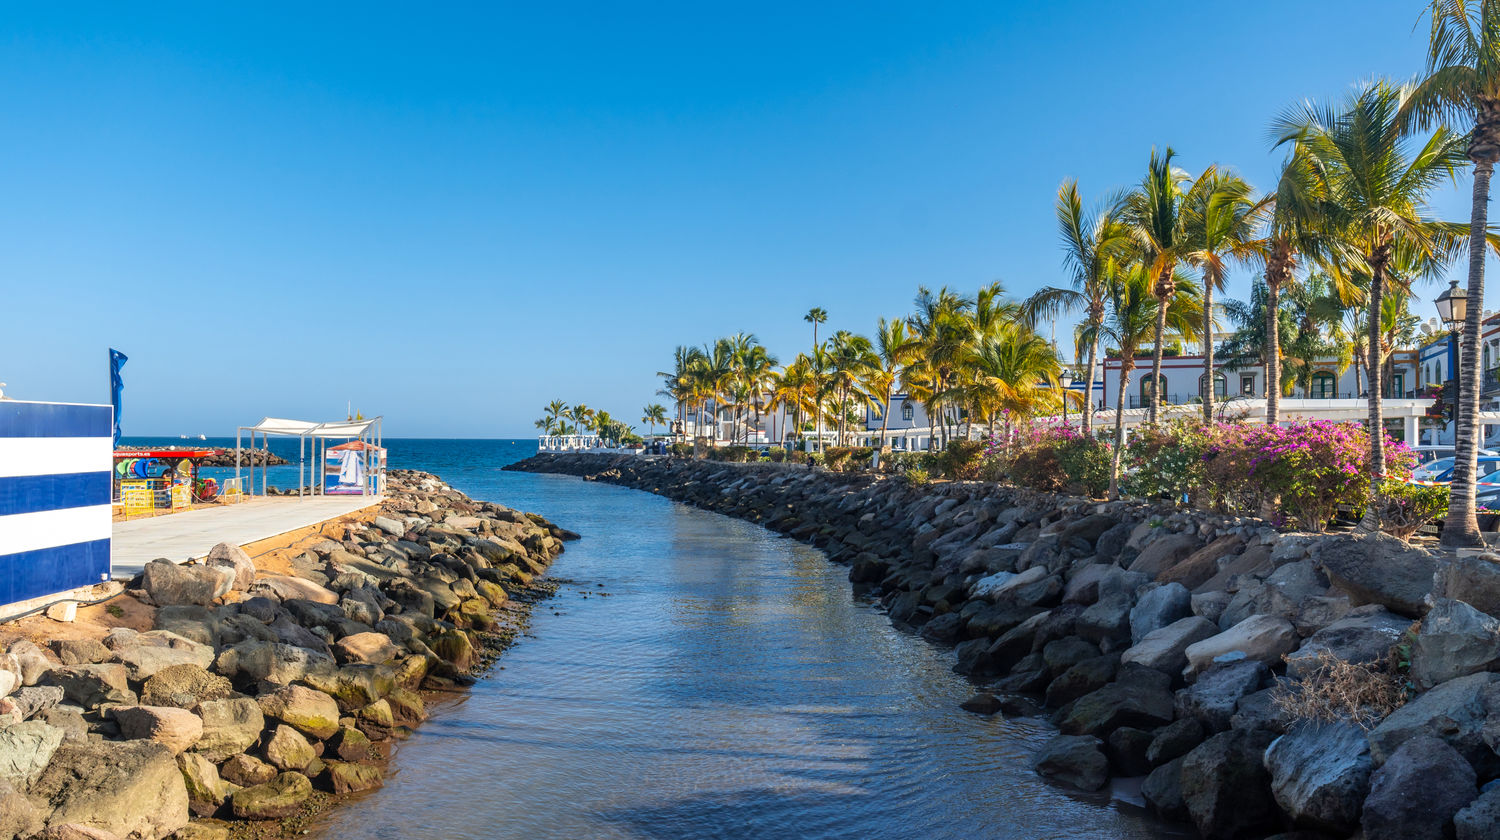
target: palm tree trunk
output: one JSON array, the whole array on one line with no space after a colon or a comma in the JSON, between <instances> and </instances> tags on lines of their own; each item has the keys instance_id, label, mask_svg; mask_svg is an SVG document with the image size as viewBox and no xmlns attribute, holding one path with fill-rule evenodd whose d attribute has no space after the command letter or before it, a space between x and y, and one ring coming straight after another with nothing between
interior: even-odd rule
<instances>
[{"instance_id":1,"label":"palm tree trunk","mask_svg":"<svg viewBox=\"0 0 1500 840\"><path fill-rule=\"evenodd\" d=\"M1169 298L1164 295L1158 295L1158 306L1154 333L1155 345L1153 351L1153 357L1150 404L1148 408L1147 422L1154 425L1158 419L1158 409L1162 399L1161 388L1162 374L1161 374L1164 346L1164 338ZM1158 278L1157 287L1161 288L1166 278L1170 276L1171 267L1164 267L1161 278Z\"/></svg>"},{"instance_id":2,"label":"palm tree trunk","mask_svg":"<svg viewBox=\"0 0 1500 840\"><path fill-rule=\"evenodd\" d=\"M1384 433L1380 352L1381 320L1385 278L1385 265L1389 257L1390 245L1377 249L1368 260L1371 267L1367 337L1368 344L1366 365L1368 381L1367 387L1369 448L1370 493L1365 515L1359 526L1361 530L1373 533L1380 529L1380 518L1374 499L1385 473Z\"/></svg>"},{"instance_id":3,"label":"palm tree trunk","mask_svg":"<svg viewBox=\"0 0 1500 840\"><path fill-rule=\"evenodd\" d=\"M1441 535L1442 544L1450 546L1484 546L1478 526L1474 482L1477 463L1477 451L1481 429L1476 422L1481 388L1480 340L1482 327L1485 256L1485 238L1490 182L1496 158L1500 156L1500 149L1484 137L1470 147L1476 164L1471 199L1471 219L1467 310L1460 351L1462 362L1457 373L1461 400L1456 409L1455 463L1450 488L1449 510Z\"/></svg>"},{"instance_id":4,"label":"palm tree trunk","mask_svg":"<svg viewBox=\"0 0 1500 840\"><path fill-rule=\"evenodd\" d=\"M1279 277L1273 282L1268 271L1267 282L1266 315L1266 331L1264 355L1265 363L1266 424L1273 426L1279 424L1279 406L1281 386L1281 372L1279 342L1279 298L1281 281Z\"/></svg>"},{"instance_id":5,"label":"palm tree trunk","mask_svg":"<svg viewBox=\"0 0 1500 840\"><path fill-rule=\"evenodd\" d=\"M884 401L882 413L882 422L880 438L880 449L883 453L887 443L887 432L890 407L890 389L887 389L887 399Z\"/></svg>"},{"instance_id":6,"label":"palm tree trunk","mask_svg":"<svg viewBox=\"0 0 1500 840\"><path fill-rule=\"evenodd\" d=\"M1085 437L1091 436L1093 425L1093 404L1092 399L1094 382L1097 371L1098 337L1090 343L1088 358L1087 379L1084 392L1085 404L1083 409L1082 430ZM1093 331L1097 337L1099 324L1095 323Z\"/></svg>"},{"instance_id":7,"label":"palm tree trunk","mask_svg":"<svg viewBox=\"0 0 1500 840\"><path fill-rule=\"evenodd\" d=\"M1203 345L1204 359L1203 418L1205 425L1213 422L1214 391L1216 383L1214 365L1213 326L1213 288L1216 281L1213 270L1205 271L1203 297Z\"/></svg>"},{"instance_id":8,"label":"palm tree trunk","mask_svg":"<svg viewBox=\"0 0 1500 840\"><path fill-rule=\"evenodd\" d=\"M1129 355L1122 352L1122 364L1118 389L1115 423L1115 441L1111 455L1111 472L1108 492L1110 500L1117 500L1119 496L1119 474L1121 458L1124 446L1123 413L1133 365L1129 363L1133 357L1134 347Z\"/></svg>"}]
</instances>

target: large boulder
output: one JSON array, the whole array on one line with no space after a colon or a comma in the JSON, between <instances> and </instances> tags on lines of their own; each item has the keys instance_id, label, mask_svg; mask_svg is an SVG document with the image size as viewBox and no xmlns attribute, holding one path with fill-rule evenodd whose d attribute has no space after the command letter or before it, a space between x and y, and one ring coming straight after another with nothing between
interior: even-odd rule
<instances>
[{"instance_id":1,"label":"large boulder","mask_svg":"<svg viewBox=\"0 0 1500 840\"><path fill-rule=\"evenodd\" d=\"M1203 670L1221 658L1244 658L1272 665L1280 661L1284 655L1296 649L1300 640L1292 623L1278 616L1254 615L1221 633L1190 645L1185 651L1188 662L1187 673L1191 675Z\"/></svg>"},{"instance_id":2,"label":"large boulder","mask_svg":"<svg viewBox=\"0 0 1500 840\"><path fill-rule=\"evenodd\" d=\"M342 663L380 664L389 661L397 656L400 651L385 634L372 631L352 634L339 640L333 647L336 658Z\"/></svg>"},{"instance_id":3,"label":"large boulder","mask_svg":"<svg viewBox=\"0 0 1500 840\"><path fill-rule=\"evenodd\" d=\"M1128 567L1130 571L1139 572L1154 580L1168 569L1185 559L1199 548L1202 544L1195 536L1184 534L1170 534L1161 537L1144 547Z\"/></svg>"},{"instance_id":4,"label":"large boulder","mask_svg":"<svg viewBox=\"0 0 1500 840\"><path fill-rule=\"evenodd\" d=\"M375 765L334 760L325 761L326 769L324 776L327 785L334 793L343 794L361 791L379 787L383 780L383 774L380 768Z\"/></svg>"},{"instance_id":5,"label":"large boulder","mask_svg":"<svg viewBox=\"0 0 1500 840\"><path fill-rule=\"evenodd\" d=\"M1482 673L1456 678L1419 695L1384 719L1369 735L1372 756L1377 767L1382 764L1406 741L1422 735L1431 735L1441 738L1487 775L1500 769L1500 762L1485 733L1487 719L1500 710L1500 674Z\"/></svg>"},{"instance_id":6,"label":"large boulder","mask_svg":"<svg viewBox=\"0 0 1500 840\"><path fill-rule=\"evenodd\" d=\"M1163 819L1178 821L1187 821L1191 817L1183 798L1182 783L1182 768L1187 756L1182 756L1171 760L1149 773L1141 787L1142 797L1151 811Z\"/></svg>"},{"instance_id":7,"label":"large boulder","mask_svg":"<svg viewBox=\"0 0 1500 840\"><path fill-rule=\"evenodd\" d=\"M158 608L155 615L155 629L167 631L200 644L215 648L220 645L223 622L216 610L196 605L182 605Z\"/></svg>"},{"instance_id":8,"label":"large boulder","mask_svg":"<svg viewBox=\"0 0 1500 840\"><path fill-rule=\"evenodd\" d=\"M55 668L47 671L43 677L42 683L61 687L67 701L87 710L106 703L133 704L137 696L129 689L127 667L117 663L104 663Z\"/></svg>"},{"instance_id":9,"label":"large boulder","mask_svg":"<svg viewBox=\"0 0 1500 840\"><path fill-rule=\"evenodd\" d=\"M281 687L257 698L261 710L267 718L285 723L303 734L321 740L329 738L339 729L340 709L333 697L320 691L299 684Z\"/></svg>"},{"instance_id":10,"label":"large boulder","mask_svg":"<svg viewBox=\"0 0 1500 840\"><path fill-rule=\"evenodd\" d=\"M189 822L188 797L184 779L169 748L149 740L119 742L91 741L65 742L59 746L51 762L32 787L29 795L49 809L48 826L72 823L109 831L122 837L165 838Z\"/></svg>"},{"instance_id":11,"label":"large boulder","mask_svg":"<svg viewBox=\"0 0 1500 840\"><path fill-rule=\"evenodd\" d=\"M1057 735L1046 743L1033 758L1032 767L1038 774L1083 790L1092 791L1102 788L1108 779L1109 764L1101 748L1102 744L1098 738L1090 736Z\"/></svg>"},{"instance_id":12,"label":"large boulder","mask_svg":"<svg viewBox=\"0 0 1500 840\"><path fill-rule=\"evenodd\" d=\"M1418 690L1425 690L1459 676L1495 670L1500 663L1500 621L1463 602L1444 598L1437 600L1421 622L1419 631L1412 644L1410 675Z\"/></svg>"},{"instance_id":13,"label":"large boulder","mask_svg":"<svg viewBox=\"0 0 1500 840\"><path fill-rule=\"evenodd\" d=\"M193 565L183 566L164 559L158 559L147 563L144 569L142 587L152 602L158 606L191 605L205 606L213 603L231 590L235 581L234 570L218 566Z\"/></svg>"},{"instance_id":14,"label":"large boulder","mask_svg":"<svg viewBox=\"0 0 1500 840\"><path fill-rule=\"evenodd\" d=\"M332 671L337 667L332 657L319 651L283 643L272 643L257 640L243 642L219 652L214 669L224 676L232 678L242 675L252 680L286 684L305 679L311 674Z\"/></svg>"},{"instance_id":15,"label":"large boulder","mask_svg":"<svg viewBox=\"0 0 1500 840\"><path fill-rule=\"evenodd\" d=\"M1139 597L1129 616L1132 644L1139 644L1148 634L1192 615L1191 594L1181 583L1173 582L1148 588Z\"/></svg>"},{"instance_id":16,"label":"large boulder","mask_svg":"<svg viewBox=\"0 0 1500 840\"><path fill-rule=\"evenodd\" d=\"M221 776L216 766L200 753L187 752L177 756L178 765L183 777L188 794L190 811L199 816L209 816L216 812L230 792L230 786Z\"/></svg>"},{"instance_id":17,"label":"large boulder","mask_svg":"<svg viewBox=\"0 0 1500 840\"><path fill-rule=\"evenodd\" d=\"M37 779L48 764L64 739L65 732L42 721L32 720L0 728L0 778L24 791Z\"/></svg>"},{"instance_id":18,"label":"large boulder","mask_svg":"<svg viewBox=\"0 0 1500 840\"><path fill-rule=\"evenodd\" d=\"M187 664L207 668L213 664L215 656L213 647L193 641L166 630L155 630L139 634L130 641L116 648L113 653L115 659L126 666L129 678L138 681L146 680L162 669L170 666Z\"/></svg>"},{"instance_id":19,"label":"large boulder","mask_svg":"<svg viewBox=\"0 0 1500 840\"><path fill-rule=\"evenodd\" d=\"M1173 719L1173 696L1164 682L1155 683L1145 680L1127 680L1123 679L1077 699L1058 723L1060 729L1067 734L1087 734L1102 738L1121 726L1149 729L1169 724Z\"/></svg>"},{"instance_id":20,"label":"large boulder","mask_svg":"<svg viewBox=\"0 0 1500 840\"><path fill-rule=\"evenodd\" d=\"M48 644L63 665L68 666L100 663L109 659L113 653L98 640L91 638L66 638L51 640Z\"/></svg>"},{"instance_id":21,"label":"large boulder","mask_svg":"<svg viewBox=\"0 0 1500 840\"><path fill-rule=\"evenodd\" d=\"M1480 554L1438 558L1433 584L1433 597L1463 601L1490 615L1500 617L1500 556L1490 552Z\"/></svg>"},{"instance_id":22,"label":"large boulder","mask_svg":"<svg viewBox=\"0 0 1500 840\"><path fill-rule=\"evenodd\" d=\"M222 777L228 782L241 787L248 787L269 782L277 776L278 772L275 768L258 758L245 754L235 754L225 761L219 769Z\"/></svg>"},{"instance_id":23,"label":"large boulder","mask_svg":"<svg viewBox=\"0 0 1500 840\"><path fill-rule=\"evenodd\" d=\"M224 699L201 702L194 710L203 722L203 733L193 748L215 762L221 762L233 755L244 751L258 742L265 725L264 715L254 699L246 697L232 697Z\"/></svg>"},{"instance_id":24,"label":"large boulder","mask_svg":"<svg viewBox=\"0 0 1500 840\"><path fill-rule=\"evenodd\" d=\"M284 724L276 726L271 736L265 744L264 751L268 763L280 770L302 771L317 757L311 744L296 730Z\"/></svg>"},{"instance_id":25,"label":"large boulder","mask_svg":"<svg viewBox=\"0 0 1500 840\"><path fill-rule=\"evenodd\" d=\"M1270 793L1270 778L1263 764L1263 755L1271 739L1267 733L1259 732L1229 731L1213 736L1183 757L1180 783L1183 802L1202 836L1227 840L1262 837L1276 829L1280 822L1280 813Z\"/></svg>"},{"instance_id":26,"label":"large boulder","mask_svg":"<svg viewBox=\"0 0 1500 840\"><path fill-rule=\"evenodd\" d=\"M1327 540L1321 546L1318 559L1334 587L1346 593L1354 605L1379 604L1401 615L1418 618L1426 609L1425 600L1432 590L1436 564L1431 554L1394 537L1381 534Z\"/></svg>"},{"instance_id":27,"label":"large boulder","mask_svg":"<svg viewBox=\"0 0 1500 840\"><path fill-rule=\"evenodd\" d=\"M1419 735L1402 744L1372 776L1370 792L1364 803L1361 823L1365 840L1443 840L1452 836L1453 817L1477 797L1476 776L1473 768L1449 745L1440 739L1429 735Z\"/></svg>"},{"instance_id":28,"label":"large boulder","mask_svg":"<svg viewBox=\"0 0 1500 840\"><path fill-rule=\"evenodd\" d=\"M1500 831L1500 786L1487 785L1480 796L1454 816L1455 840L1493 840Z\"/></svg>"},{"instance_id":29,"label":"large boulder","mask_svg":"<svg viewBox=\"0 0 1500 840\"><path fill-rule=\"evenodd\" d=\"M289 576L269 574L261 574L250 588L250 594L267 597L277 601L306 600L336 606L339 602L338 594L310 580Z\"/></svg>"},{"instance_id":30,"label":"large boulder","mask_svg":"<svg viewBox=\"0 0 1500 840\"><path fill-rule=\"evenodd\" d=\"M8 782L0 779L0 838L29 838L43 828L45 815L37 807L23 792Z\"/></svg>"},{"instance_id":31,"label":"large boulder","mask_svg":"<svg viewBox=\"0 0 1500 840\"><path fill-rule=\"evenodd\" d=\"M190 710L202 701L223 699L234 694L233 686L228 679L210 672L198 664L181 664L168 666L159 670L143 684L140 700L143 704L154 706L171 706Z\"/></svg>"},{"instance_id":32,"label":"large boulder","mask_svg":"<svg viewBox=\"0 0 1500 840\"><path fill-rule=\"evenodd\" d=\"M1240 700L1262 689L1271 676L1265 663L1253 660L1243 660L1215 666L1199 675L1195 683L1176 694L1175 707L1179 716L1195 719L1211 731L1220 731L1230 728L1231 719L1236 712Z\"/></svg>"},{"instance_id":33,"label":"large boulder","mask_svg":"<svg viewBox=\"0 0 1500 840\"><path fill-rule=\"evenodd\" d=\"M232 588L239 591L249 591L256 578L256 568L250 556L239 546L226 543L219 543L210 550L204 562L206 566L226 568L234 573Z\"/></svg>"},{"instance_id":34,"label":"large boulder","mask_svg":"<svg viewBox=\"0 0 1500 840\"><path fill-rule=\"evenodd\" d=\"M236 791L229 796L233 814L236 818L244 820L261 820L282 819L296 814L314 793L310 781L302 774L288 771L281 773L268 782Z\"/></svg>"},{"instance_id":35,"label":"large boulder","mask_svg":"<svg viewBox=\"0 0 1500 840\"><path fill-rule=\"evenodd\" d=\"M1372 762L1365 730L1351 724L1302 724L1275 740L1265 753L1264 764L1271 777L1271 790L1276 801L1298 824L1342 835L1350 833L1358 826L1362 805L1369 791Z\"/></svg>"},{"instance_id":36,"label":"large boulder","mask_svg":"<svg viewBox=\"0 0 1500 840\"><path fill-rule=\"evenodd\" d=\"M1222 562L1239 552L1245 546L1243 541L1238 535L1228 535L1219 538L1189 555L1183 560L1157 575L1156 579L1163 583L1177 582L1190 590L1200 586L1216 575Z\"/></svg>"},{"instance_id":37,"label":"large boulder","mask_svg":"<svg viewBox=\"0 0 1500 840\"><path fill-rule=\"evenodd\" d=\"M1324 654L1354 664L1366 665L1384 661L1412 623L1411 619L1391 612L1379 605L1361 607L1321 629L1305 640L1296 651L1286 656L1287 675L1299 680L1318 668L1320 659Z\"/></svg>"},{"instance_id":38,"label":"large boulder","mask_svg":"<svg viewBox=\"0 0 1500 840\"><path fill-rule=\"evenodd\" d=\"M121 735L127 739L148 739L161 743L169 748L174 755L182 752L196 744L203 734L203 720L191 711L171 706L119 706L113 708L112 714L120 729Z\"/></svg>"},{"instance_id":39,"label":"large boulder","mask_svg":"<svg viewBox=\"0 0 1500 840\"><path fill-rule=\"evenodd\" d=\"M1134 663L1173 675L1179 674L1188 663L1187 652L1192 645L1214 636L1219 632L1217 625L1199 616L1187 616L1161 628L1149 632L1137 643L1121 653L1121 663Z\"/></svg>"}]
</instances>

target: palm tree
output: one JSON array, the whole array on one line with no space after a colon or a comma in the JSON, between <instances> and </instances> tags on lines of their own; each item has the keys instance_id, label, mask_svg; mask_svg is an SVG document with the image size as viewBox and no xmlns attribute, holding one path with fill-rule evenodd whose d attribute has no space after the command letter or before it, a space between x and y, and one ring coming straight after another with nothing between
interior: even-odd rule
<instances>
[{"instance_id":1,"label":"palm tree","mask_svg":"<svg viewBox=\"0 0 1500 840\"><path fill-rule=\"evenodd\" d=\"M565 415L567 408L567 404L560 400L552 400L544 409L546 416L546 423L545 427L550 435L552 429L558 424Z\"/></svg>"},{"instance_id":2,"label":"palm tree","mask_svg":"<svg viewBox=\"0 0 1500 840\"><path fill-rule=\"evenodd\" d=\"M697 348L679 345L674 352L674 363L672 371L660 371L656 374L663 379L663 387L657 393L672 400L676 406L680 430L685 436L688 406L694 397L693 370L701 353Z\"/></svg>"},{"instance_id":3,"label":"palm tree","mask_svg":"<svg viewBox=\"0 0 1500 840\"><path fill-rule=\"evenodd\" d=\"M1430 0L1431 28L1426 78L1421 81L1410 100L1410 111L1424 127L1439 118L1469 129L1465 153L1474 166L1468 239L1469 251L1466 316L1461 341L1461 358L1468 361L1457 373L1462 403L1456 407L1455 458L1447 519L1440 535L1444 546L1484 546L1478 527L1474 485L1478 444L1477 421L1481 383L1480 359L1486 239L1490 232L1487 217L1489 187L1495 164L1500 157L1500 4L1490 0Z\"/></svg>"},{"instance_id":4,"label":"palm tree","mask_svg":"<svg viewBox=\"0 0 1500 840\"><path fill-rule=\"evenodd\" d=\"M866 372L866 386L870 395L878 401L881 412L880 448L883 452L886 447L891 398L902 371L910 359L915 346L906 331L906 323L902 320L881 318L878 322L873 347L878 362Z\"/></svg>"},{"instance_id":5,"label":"palm tree","mask_svg":"<svg viewBox=\"0 0 1500 840\"><path fill-rule=\"evenodd\" d=\"M945 288L940 289L935 294L924 287L919 287L916 313L906 319L917 348L913 362L903 371L908 392L919 391L925 394L924 407L935 430L928 444L933 447L937 442L936 429L940 419L944 430L943 444L946 445L951 418L944 401L948 398L961 362L969 348L974 331L973 314L974 302Z\"/></svg>"},{"instance_id":6,"label":"palm tree","mask_svg":"<svg viewBox=\"0 0 1500 840\"><path fill-rule=\"evenodd\" d=\"M788 414L792 428L799 429L804 416L816 410L814 394L815 389L812 360L806 354L799 354L781 372L774 382L770 392L770 399L767 410L774 411L780 410ZM781 437L783 445L788 438L787 428L784 424Z\"/></svg>"},{"instance_id":7,"label":"palm tree","mask_svg":"<svg viewBox=\"0 0 1500 840\"><path fill-rule=\"evenodd\" d=\"M831 339L828 353L831 370L831 385L834 390L837 414L836 439L839 446L845 445L845 435L848 415L854 399L860 395L859 386L867 377L872 368L878 367L880 362L869 339L845 330L839 330Z\"/></svg>"},{"instance_id":8,"label":"palm tree","mask_svg":"<svg viewBox=\"0 0 1500 840\"><path fill-rule=\"evenodd\" d=\"M587 432L595 429L594 419L596 415L594 410L579 402L573 406L568 415L577 425L580 431Z\"/></svg>"},{"instance_id":9,"label":"palm tree","mask_svg":"<svg viewBox=\"0 0 1500 840\"><path fill-rule=\"evenodd\" d=\"M1023 323L1012 322L998 329L996 334L983 338L968 360L969 382L960 388L975 414L987 421L990 438L994 438L998 416L1003 413L1007 416L1007 431L1014 420L1032 418L1041 406L1053 400L1058 393L1061 364L1051 343Z\"/></svg>"},{"instance_id":10,"label":"palm tree","mask_svg":"<svg viewBox=\"0 0 1500 840\"><path fill-rule=\"evenodd\" d=\"M1054 319L1065 310L1081 308L1085 311L1084 326L1094 338L1088 345L1082 429L1085 436L1092 433L1094 399L1093 390L1098 371L1099 327L1103 322L1110 293L1109 283L1130 241L1125 228L1111 210L1085 214L1075 180L1064 181L1059 189L1055 210L1065 254L1065 262L1071 273L1071 288L1046 287L1031 296L1024 305L1025 313L1033 326L1044 318Z\"/></svg>"},{"instance_id":11,"label":"palm tree","mask_svg":"<svg viewBox=\"0 0 1500 840\"><path fill-rule=\"evenodd\" d=\"M654 403L650 403L642 409L643 414L640 422L648 424L650 429L650 434L654 439L654 426L660 424L666 424L667 420L666 408L660 404Z\"/></svg>"},{"instance_id":12,"label":"palm tree","mask_svg":"<svg viewBox=\"0 0 1500 840\"><path fill-rule=\"evenodd\" d=\"M1436 265L1462 245L1463 227L1435 221L1426 216L1428 195L1445 180L1451 180L1464 160L1464 138L1442 126L1418 148L1412 150L1404 138L1402 117L1411 89L1379 80L1354 93L1340 105L1319 107L1309 103L1294 109L1279 119L1280 143L1295 144L1305 149L1321 194L1329 196L1330 226L1348 251L1325 261L1335 275L1363 280L1366 286L1368 419L1372 494L1385 472L1385 458L1380 349L1384 303L1393 258L1400 247ZM1365 529L1375 530L1375 505L1369 505Z\"/></svg>"},{"instance_id":13,"label":"palm tree","mask_svg":"<svg viewBox=\"0 0 1500 840\"><path fill-rule=\"evenodd\" d=\"M1253 198L1250 185L1232 172L1211 166L1195 183L1187 198L1186 230L1189 249L1184 255L1184 260L1202 269L1202 337L1204 361L1202 396L1204 422L1212 423L1216 374L1214 356L1214 316L1213 291L1223 289L1229 260L1246 261L1260 248L1255 233L1257 218L1268 204Z\"/></svg>"},{"instance_id":14,"label":"palm tree","mask_svg":"<svg viewBox=\"0 0 1500 840\"><path fill-rule=\"evenodd\" d=\"M826 310L820 307L812 307L804 317L804 321L811 323L813 332L813 349L815 359L820 347L817 336L819 325L826 322L828 316ZM817 451L822 451L822 426L821 393L819 393L815 410L817 427L816 431L818 439L816 445ZM820 384L820 370L816 365L813 372L815 388Z\"/></svg>"},{"instance_id":15,"label":"palm tree","mask_svg":"<svg viewBox=\"0 0 1500 840\"><path fill-rule=\"evenodd\" d=\"M1128 403L1128 392L1136 355L1141 345L1155 336L1159 310L1155 294L1159 279L1150 263L1136 263L1110 277L1110 294L1107 316L1092 336L1086 323L1081 328L1081 343L1103 340L1112 343L1118 350L1121 366L1117 397L1114 443L1111 462L1110 499L1119 498L1118 480L1120 459L1124 446L1123 413ZM1173 280L1173 297L1168 300L1165 323L1187 340L1195 337L1197 316L1201 313L1201 301L1194 283L1187 275L1180 273ZM1154 403L1156 389L1151 390Z\"/></svg>"},{"instance_id":16,"label":"palm tree","mask_svg":"<svg viewBox=\"0 0 1500 840\"><path fill-rule=\"evenodd\" d=\"M1162 156L1153 147L1147 173L1137 189L1125 195L1119 207L1119 214L1140 250L1143 261L1153 279L1152 293L1157 302L1154 336L1151 397L1147 417L1149 423L1156 424L1161 396L1157 391L1162 378L1161 371L1169 305L1175 296L1175 268L1189 250L1185 208L1187 174L1171 164L1175 153L1169 146Z\"/></svg>"},{"instance_id":17,"label":"palm tree","mask_svg":"<svg viewBox=\"0 0 1500 840\"><path fill-rule=\"evenodd\" d=\"M1267 297L1265 330L1267 355L1264 360L1266 376L1266 424L1279 424L1279 401L1284 390L1281 385L1281 350L1285 345L1279 338L1280 295L1296 281L1296 262L1299 255L1320 259L1330 246L1337 248L1339 243L1324 235L1331 212L1328 196L1322 192L1323 183L1315 175L1314 162L1304 147L1295 144L1282 165L1275 192L1270 196L1271 210L1267 218L1267 231L1261 250L1265 263L1265 282Z\"/></svg>"}]
</instances>

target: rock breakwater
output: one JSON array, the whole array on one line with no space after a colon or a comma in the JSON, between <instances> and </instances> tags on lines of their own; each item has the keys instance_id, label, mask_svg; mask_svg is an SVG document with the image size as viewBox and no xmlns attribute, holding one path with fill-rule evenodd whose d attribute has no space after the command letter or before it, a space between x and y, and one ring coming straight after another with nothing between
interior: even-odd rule
<instances>
[{"instance_id":1,"label":"rock breakwater","mask_svg":"<svg viewBox=\"0 0 1500 840\"><path fill-rule=\"evenodd\" d=\"M337 537L311 542L277 571L261 568L237 546L218 545L203 563L182 566L155 560L105 612L123 626L29 626L31 637L10 641L0 665L0 838L75 838L140 840L292 836L332 798L380 786L391 743L425 720L432 697L468 685L524 624L530 603L550 591L541 577L572 534L537 516L468 498L429 474L392 470L386 499L374 517L346 522Z\"/></svg>"},{"instance_id":2,"label":"rock breakwater","mask_svg":"<svg viewBox=\"0 0 1500 840\"><path fill-rule=\"evenodd\" d=\"M1113 777L1141 777L1144 804L1164 819L1192 822L1208 838L1255 838L1296 831L1317 837L1489 837L1500 789L1500 677L1500 621L1484 610L1500 606L1500 557L1447 557L1387 537L1284 533L1266 523L1134 502L1102 503L974 482L916 486L902 480L777 465L743 465L675 459L566 455L532 457L511 469L568 474L632 487L750 521L822 548L831 560L847 565L854 587L881 601L891 617L932 642L955 648L956 667L980 687L963 705L977 714L1047 715L1059 733L1032 758L1035 771L1063 785L1098 791ZM1348 673L1392 689L1385 696L1348 683Z\"/></svg>"}]
</instances>

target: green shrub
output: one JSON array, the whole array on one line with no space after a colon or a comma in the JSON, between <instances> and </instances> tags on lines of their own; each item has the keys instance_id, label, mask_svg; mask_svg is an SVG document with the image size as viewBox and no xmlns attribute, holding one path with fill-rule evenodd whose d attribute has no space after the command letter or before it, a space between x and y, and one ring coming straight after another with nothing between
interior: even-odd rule
<instances>
[{"instance_id":1,"label":"green shrub","mask_svg":"<svg viewBox=\"0 0 1500 840\"><path fill-rule=\"evenodd\" d=\"M912 486L922 486L930 483L930 476L928 471L919 467L908 467L902 474L905 481Z\"/></svg>"},{"instance_id":2,"label":"green shrub","mask_svg":"<svg viewBox=\"0 0 1500 840\"><path fill-rule=\"evenodd\" d=\"M668 448L668 453L674 457L691 457L693 454L693 448L691 444L681 443L672 443Z\"/></svg>"},{"instance_id":3,"label":"green shrub","mask_svg":"<svg viewBox=\"0 0 1500 840\"><path fill-rule=\"evenodd\" d=\"M977 480L983 477L986 455L986 445L983 441L965 440L952 440L937 457L937 465L945 477L954 480Z\"/></svg>"},{"instance_id":4,"label":"green shrub","mask_svg":"<svg viewBox=\"0 0 1500 840\"><path fill-rule=\"evenodd\" d=\"M1103 496L1108 487L1111 451L1110 445L1096 438L1084 436L1073 428L1048 430L1016 454L1005 470L1005 474L1015 483L1036 489L1055 492L1066 492L1093 497Z\"/></svg>"},{"instance_id":5,"label":"green shrub","mask_svg":"<svg viewBox=\"0 0 1500 840\"><path fill-rule=\"evenodd\" d=\"M1145 426L1138 428L1123 454L1121 490L1126 494L1148 499L1192 500L1208 485L1208 472L1204 457L1210 445L1210 436L1201 422L1179 419L1155 426Z\"/></svg>"},{"instance_id":6,"label":"green shrub","mask_svg":"<svg viewBox=\"0 0 1500 840\"><path fill-rule=\"evenodd\" d=\"M931 473L936 467L935 456L930 453L918 451L890 452L881 456L881 471L888 474L897 475L904 473L908 468L916 468L923 469Z\"/></svg>"},{"instance_id":7,"label":"green shrub","mask_svg":"<svg viewBox=\"0 0 1500 840\"><path fill-rule=\"evenodd\" d=\"M768 456L770 461L774 463L782 463L787 459L788 451L782 447L770 447Z\"/></svg>"},{"instance_id":8,"label":"green shrub","mask_svg":"<svg viewBox=\"0 0 1500 840\"><path fill-rule=\"evenodd\" d=\"M1446 515L1449 501L1449 488L1445 486L1433 486L1413 485L1399 480L1387 478L1380 485L1374 497L1383 530L1402 539L1407 539L1423 526Z\"/></svg>"},{"instance_id":9,"label":"green shrub","mask_svg":"<svg viewBox=\"0 0 1500 840\"><path fill-rule=\"evenodd\" d=\"M868 447L829 447L825 451L827 465L830 470L842 472L858 471L868 468L873 454L873 449Z\"/></svg>"}]
</instances>

